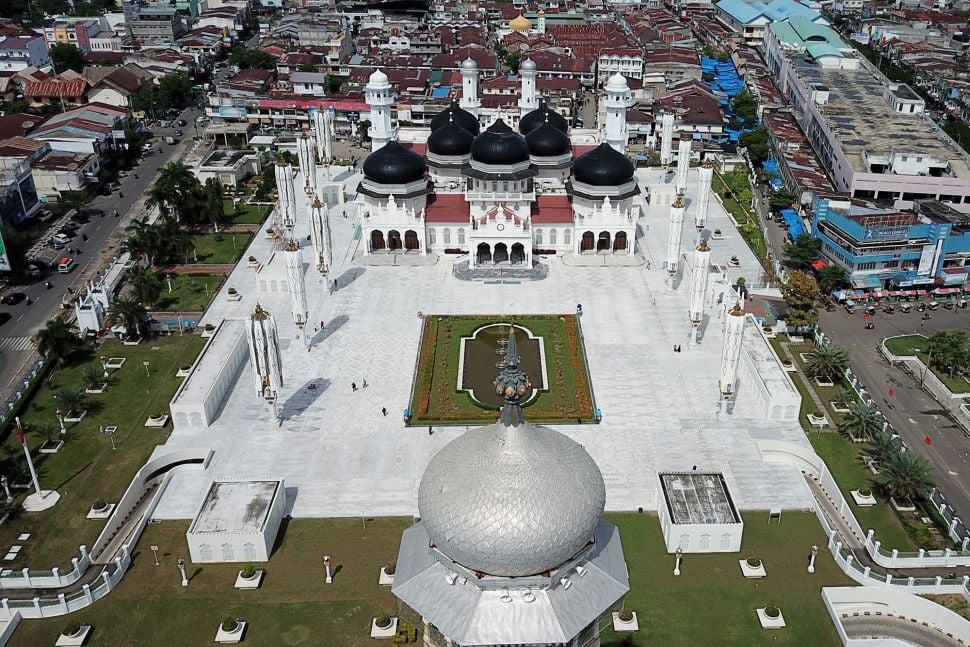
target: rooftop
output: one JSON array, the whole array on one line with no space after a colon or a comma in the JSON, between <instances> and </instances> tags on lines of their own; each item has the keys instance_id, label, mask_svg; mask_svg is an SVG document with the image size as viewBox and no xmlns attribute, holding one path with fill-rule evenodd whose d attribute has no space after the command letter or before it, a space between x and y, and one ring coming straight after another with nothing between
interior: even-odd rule
<instances>
[{"instance_id":1,"label":"rooftop","mask_svg":"<svg viewBox=\"0 0 970 647\"><path fill-rule=\"evenodd\" d=\"M255 533L261 531L266 520L274 498L282 489L282 480L260 480L258 481L214 481L211 486L189 530L192 534L215 533Z\"/></svg>"},{"instance_id":2,"label":"rooftop","mask_svg":"<svg viewBox=\"0 0 970 647\"><path fill-rule=\"evenodd\" d=\"M659 475L667 507L674 524L724 524L739 523L741 520L730 495L722 472L702 472L692 471L676 473L663 473Z\"/></svg>"}]
</instances>

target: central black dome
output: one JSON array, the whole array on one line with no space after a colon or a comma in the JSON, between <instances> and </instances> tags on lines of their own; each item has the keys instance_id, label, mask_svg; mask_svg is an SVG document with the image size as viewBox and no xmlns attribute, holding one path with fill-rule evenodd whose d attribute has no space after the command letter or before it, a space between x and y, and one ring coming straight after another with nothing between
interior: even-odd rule
<instances>
[{"instance_id":1,"label":"central black dome","mask_svg":"<svg viewBox=\"0 0 970 647\"><path fill-rule=\"evenodd\" d=\"M452 121L464 128L473 135L478 135L480 131L480 125L477 117L459 106L457 102L453 102L450 106L443 111L437 114L430 122L430 127L432 132L445 126Z\"/></svg>"},{"instance_id":2,"label":"central black dome","mask_svg":"<svg viewBox=\"0 0 970 647\"><path fill-rule=\"evenodd\" d=\"M569 153L571 149L571 143L568 135L548 122L544 123L533 130L525 137L531 155L538 157L554 157Z\"/></svg>"},{"instance_id":3,"label":"central black dome","mask_svg":"<svg viewBox=\"0 0 970 647\"><path fill-rule=\"evenodd\" d=\"M473 159L486 164L497 165L511 165L529 160L529 148L524 138L509 127L502 119L498 119L492 126L476 137L472 145L471 154Z\"/></svg>"},{"instance_id":4,"label":"central black dome","mask_svg":"<svg viewBox=\"0 0 970 647\"><path fill-rule=\"evenodd\" d=\"M574 161L574 180L595 186L619 186L633 179L635 167L628 157L618 152L608 144L604 143L579 157Z\"/></svg>"},{"instance_id":5,"label":"central black dome","mask_svg":"<svg viewBox=\"0 0 970 647\"><path fill-rule=\"evenodd\" d=\"M526 135L538 128L544 123L548 122L553 126L564 133L568 133L568 125L566 119L558 113L552 110L544 103L540 107L522 117L519 123L519 129L522 134Z\"/></svg>"},{"instance_id":6,"label":"central black dome","mask_svg":"<svg viewBox=\"0 0 970 647\"><path fill-rule=\"evenodd\" d=\"M449 121L446 125L433 131L427 141L427 150L431 153L448 156L464 156L470 153L474 135L454 121Z\"/></svg>"},{"instance_id":7,"label":"central black dome","mask_svg":"<svg viewBox=\"0 0 970 647\"><path fill-rule=\"evenodd\" d=\"M370 154L363 163L363 171L366 178L380 184L404 184L420 180L425 176L426 164L423 158L412 151L402 146L396 141L390 141L386 145Z\"/></svg>"}]
</instances>

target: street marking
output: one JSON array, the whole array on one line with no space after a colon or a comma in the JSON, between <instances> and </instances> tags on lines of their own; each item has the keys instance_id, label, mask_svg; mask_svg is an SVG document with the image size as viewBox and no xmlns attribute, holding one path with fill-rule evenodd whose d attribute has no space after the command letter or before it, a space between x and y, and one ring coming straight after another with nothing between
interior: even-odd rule
<instances>
[{"instance_id":1,"label":"street marking","mask_svg":"<svg viewBox=\"0 0 970 647\"><path fill-rule=\"evenodd\" d=\"M917 423L914 419L910 417L908 420L911 424L917 424Z\"/></svg>"},{"instance_id":2,"label":"street marking","mask_svg":"<svg viewBox=\"0 0 970 647\"><path fill-rule=\"evenodd\" d=\"M9 337L0 339L0 352L5 351L21 351L26 350L32 347L32 339L28 336L23 336L19 337Z\"/></svg>"},{"instance_id":3,"label":"street marking","mask_svg":"<svg viewBox=\"0 0 970 647\"><path fill-rule=\"evenodd\" d=\"M951 470L947 473L951 476L956 476L960 475L956 472Z\"/></svg>"}]
</instances>

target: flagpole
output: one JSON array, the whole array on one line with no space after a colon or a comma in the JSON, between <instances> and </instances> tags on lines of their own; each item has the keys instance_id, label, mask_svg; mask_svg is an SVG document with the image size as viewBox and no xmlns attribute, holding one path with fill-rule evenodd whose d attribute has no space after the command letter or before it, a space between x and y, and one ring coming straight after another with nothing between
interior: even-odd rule
<instances>
[{"instance_id":1,"label":"flagpole","mask_svg":"<svg viewBox=\"0 0 970 647\"><path fill-rule=\"evenodd\" d=\"M34 488L38 496L43 496L36 471L31 457L24 432L19 417L16 417L15 420L21 443L25 452L26 457Z\"/></svg>"}]
</instances>

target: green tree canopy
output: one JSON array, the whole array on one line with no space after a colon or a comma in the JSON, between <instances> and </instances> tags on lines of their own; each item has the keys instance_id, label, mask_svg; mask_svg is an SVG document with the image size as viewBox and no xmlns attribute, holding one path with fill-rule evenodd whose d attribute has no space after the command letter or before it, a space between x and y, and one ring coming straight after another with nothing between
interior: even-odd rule
<instances>
[{"instance_id":1,"label":"green tree canopy","mask_svg":"<svg viewBox=\"0 0 970 647\"><path fill-rule=\"evenodd\" d=\"M343 84L343 80L340 76L330 75L327 78L327 86L329 94L338 94Z\"/></svg>"},{"instance_id":2,"label":"green tree canopy","mask_svg":"<svg viewBox=\"0 0 970 647\"><path fill-rule=\"evenodd\" d=\"M129 270L128 281L131 285L132 293L137 300L143 304L147 304L153 308L157 301L162 289L162 281L156 273L150 269L142 267L137 267Z\"/></svg>"},{"instance_id":3,"label":"green tree canopy","mask_svg":"<svg viewBox=\"0 0 970 647\"><path fill-rule=\"evenodd\" d=\"M265 69L270 70L275 68L277 58L265 51L257 48L247 48L241 45L236 45L231 48L229 53L228 60L229 64L237 67L240 69Z\"/></svg>"},{"instance_id":4,"label":"green tree canopy","mask_svg":"<svg viewBox=\"0 0 970 647\"><path fill-rule=\"evenodd\" d=\"M107 322L111 325L121 325L125 328L126 336L130 337L141 336L141 328L147 313L146 309L137 299L128 296L123 298L115 300L107 312Z\"/></svg>"},{"instance_id":5,"label":"green tree canopy","mask_svg":"<svg viewBox=\"0 0 970 647\"><path fill-rule=\"evenodd\" d=\"M882 485L892 497L898 500L907 499L914 501L926 496L935 484L932 469L926 460L911 451L896 453L880 463L879 469Z\"/></svg>"},{"instance_id":6,"label":"green tree canopy","mask_svg":"<svg viewBox=\"0 0 970 647\"><path fill-rule=\"evenodd\" d=\"M854 402L848 405L849 411L843 415L841 430L852 439L870 440L879 432L883 430L884 419L875 406L866 404L862 402Z\"/></svg>"},{"instance_id":7,"label":"green tree canopy","mask_svg":"<svg viewBox=\"0 0 970 647\"><path fill-rule=\"evenodd\" d=\"M0 229L0 236L6 249L8 259L11 265L12 271L17 272L21 271L25 268L26 262L26 254L33 242L33 240L28 233L12 227L6 226Z\"/></svg>"},{"instance_id":8,"label":"green tree canopy","mask_svg":"<svg viewBox=\"0 0 970 647\"><path fill-rule=\"evenodd\" d=\"M849 365L848 356L844 349L831 343L818 344L810 351L807 372L810 377L825 381L836 381L843 374Z\"/></svg>"},{"instance_id":9,"label":"green tree canopy","mask_svg":"<svg viewBox=\"0 0 970 647\"><path fill-rule=\"evenodd\" d=\"M188 167L180 162L170 162L161 168L157 180L148 193L147 208L158 207L163 217L170 218L183 225L195 225L209 220L205 213L205 204L201 183Z\"/></svg>"},{"instance_id":10,"label":"green tree canopy","mask_svg":"<svg viewBox=\"0 0 970 647\"><path fill-rule=\"evenodd\" d=\"M756 98L746 88L736 95L732 101L732 105L735 113L738 117L743 127L752 127L757 123L758 117L758 103Z\"/></svg>"},{"instance_id":11,"label":"green tree canopy","mask_svg":"<svg viewBox=\"0 0 970 647\"><path fill-rule=\"evenodd\" d=\"M758 164L762 163L771 156L771 151L767 129L763 127L759 127L747 132L742 133L739 138L739 144L747 149L749 157L753 163Z\"/></svg>"},{"instance_id":12,"label":"green tree canopy","mask_svg":"<svg viewBox=\"0 0 970 647\"><path fill-rule=\"evenodd\" d=\"M54 72L58 74L62 73L70 69L76 72L82 72L85 65L82 53L75 45L68 43L59 43L50 47L49 54L52 64Z\"/></svg>"},{"instance_id":13,"label":"green tree canopy","mask_svg":"<svg viewBox=\"0 0 970 647\"><path fill-rule=\"evenodd\" d=\"M791 207L793 203L797 201L797 196L786 188L783 187L772 192L769 201L770 206L772 209L779 210Z\"/></svg>"},{"instance_id":14,"label":"green tree canopy","mask_svg":"<svg viewBox=\"0 0 970 647\"><path fill-rule=\"evenodd\" d=\"M964 371L970 364L970 340L965 330L950 330L937 332L930 338L929 343L930 360L933 365L947 372L952 376L958 372Z\"/></svg>"},{"instance_id":15,"label":"green tree canopy","mask_svg":"<svg viewBox=\"0 0 970 647\"><path fill-rule=\"evenodd\" d=\"M55 362L59 365L63 365L64 360L77 349L81 342L77 336L59 316L49 320L36 334L34 338L37 344L37 349L39 353L49 360Z\"/></svg>"},{"instance_id":16,"label":"green tree canopy","mask_svg":"<svg viewBox=\"0 0 970 647\"><path fill-rule=\"evenodd\" d=\"M829 291L840 288L848 282L846 271L839 266L832 264L828 264L818 272L818 281L823 289Z\"/></svg>"},{"instance_id":17,"label":"green tree canopy","mask_svg":"<svg viewBox=\"0 0 970 647\"><path fill-rule=\"evenodd\" d=\"M784 299L789 307L785 319L789 325L800 327L814 325L818 319L818 308L820 304L821 294L819 286L813 277L803 272L795 270L790 273L788 282L781 287Z\"/></svg>"},{"instance_id":18,"label":"green tree canopy","mask_svg":"<svg viewBox=\"0 0 970 647\"><path fill-rule=\"evenodd\" d=\"M807 268L811 263L820 258L821 248L822 243L820 239L812 237L810 234L800 234L792 243L786 246L785 251L785 255L796 267L803 268Z\"/></svg>"}]
</instances>

